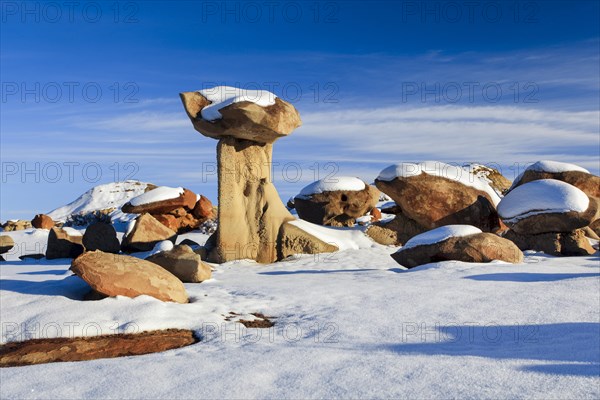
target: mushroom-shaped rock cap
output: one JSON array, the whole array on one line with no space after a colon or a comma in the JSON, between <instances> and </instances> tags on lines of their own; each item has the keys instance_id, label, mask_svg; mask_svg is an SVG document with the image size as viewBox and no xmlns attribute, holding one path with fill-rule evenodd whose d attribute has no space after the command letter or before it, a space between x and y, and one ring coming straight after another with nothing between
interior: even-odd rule
<instances>
[{"instance_id":1,"label":"mushroom-shaped rock cap","mask_svg":"<svg viewBox=\"0 0 600 400\"><path fill-rule=\"evenodd\" d=\"M279 138L287 135L302 124L299 114L293 105L282 100L270 92L262 90L249 90L223 86L218 86L213 88L194 92L185 92L180 94L182 101L195 129L204 135L216 139L230 137L262 143L272 143Z\"/></svg>"}]
</instances>

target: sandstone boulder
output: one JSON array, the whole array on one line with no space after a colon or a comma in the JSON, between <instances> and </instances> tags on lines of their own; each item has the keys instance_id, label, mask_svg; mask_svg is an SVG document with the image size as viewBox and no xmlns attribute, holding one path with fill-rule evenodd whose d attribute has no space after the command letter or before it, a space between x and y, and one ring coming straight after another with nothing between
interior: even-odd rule
<instances>
[{"instance_id":1,"label":"sandstone boulder","mask_svg":"<svg viewBox=\"0 0 600 400\"><path fill-rule=\"evenodd\" d=\"M316 181L306 187L294 199L294 205L300 218L319 225L342 226L353 226L358 218L370 212L377 204L379 197L379 190L354 177L336 177L329 180Z\"/></svg>"},{"instance_id":2,"label":"sandstone boulder","mask_svg":"<svg viewBox=\"0 0 600 400\"><path fill-rule=\"evenodd\" d=\"M146 260L161 266L170 272L182 281L190 283L198 283L211 278L212 271L210 266L201 260L201 256L197 254L187 245L177 245L172 250L158 253L146 258Z\"/></svg>"},{"instance_id":3,"label":"sandstone boulder","mask_svg":"<svg viewBox=\"0 0 600 400\"><path fill-rule=\"evenodd\" d=\"M296 254L310 254L331 253L339 250L337 246L333 244L325 242L309 234L300 228L290 223L284 223L281 228L280 234L278 240L278 257L280 260Z\"/></svg>"},{"instance_id":4,"label":"sandstone boulder","mask_svg":"<svg viewBox=\"0 0 600 400\"><path fill-rule=\"evenodd\" d=\"M499 218L496 209L496 205L500 199L494 190L486 182L465 169L438 162L425 162L416 164L408 163L393 165L383 170L375 181L377 187L392 198L405 216L415 221L424 228L429 229L452 224L466 224L476 226L484 231L495 232L500 226Z\"/></svg>"},{"instance_id":5,"label":"sandstone boulder","mask_svg":"<svg viewBox=\"0 0 600 400\"><path fill-rule=\"evenodd\" d=\"M595 250L590 244L583 230L579 229L571 232L553 232L528 235L520 234L510 229L503 237L513 242L522 250L529 250L540 251L553 256L584 256L594 254Z\"/></svg>"},{"instance_id":6,"label":"sandstone boulder","mask_svg":"<svg viewBox=\"0 0 600 400\"><path fill-rule=\"evenodd\" d=\"M121 245L117 237L116 231L112 225L107 223L98 222L88 226L83 236L82 242L85 247L86 251L93 251L98 250L109 253L119 253Z\"/></svg>"},{"instance_id":7,"label":"sandstone boulder","mask_svg":"<svg viewBox=\"0 0 600 400\"><path fill-rule=\"evenodd\" d=\"M504 223L518 234L535 234L553 232L569 232L589 225L598 218L599 206L598 199L589 197L581 190L567 183L551 179L543 179L526 183L512 190L503 198L498 207L498 211Z\"/></svg>"},{"instance_id":8,"label":"sandstone boulder","mask_svg":"<svg viewBox=\"0 0 600 400\"><path fill-rule=\"evenodd\" d=\"M182 207L187 207L187 209L193 209L196 203L196 195L190 190L182 188L173 188L162 186L146 192L132 199L121 208L123 212L139 214L145 213L154 214L166 214Z\"/></svg>"},{"instance_id":9,"label":"sandstone boulder","mask_svg":"<svg viewBox=\"0 0 600 400\"><path fill-rule=\"evenodd\" d=\"M31 221L21 220L12 220L5 222L2 226L2 227L5 232L23 230L32 228L32 226Z\"/></svg>"},{"instance_id":10,"label":"sandstone boulder","mask_svg":"<svg viewBox=\"0 0 600 400\"><path fill-rule=\"evenodd\" d=\"M122 249L129 252L142 251L151 251L157 243L166 240L174 241L176 237L176 232L166 227L149 214L141 214L135 221L132 228L125 235L122 242Z\"/></svg>"},{"instance_id":11,"label":"sandstone boulder","mask_svg":"<svg viewBox=\"0 0 600 400\"><path fill-rule=\"evenodd\" d=\"M552 179L562 181L578 188L591 197L600 198L600 177L592 174L587 170L576 165L554 161L538 161L530 166L517 178L512 186L511 190L529 182L544 179Z\"/></svg>"},{"instance_id":12,"label":"sandstone boulder","mask_svg":"<svg viewBox=\"0 0 600 400\"><path fill-rule=\"evenodd\" d=\"M14 247L15 243L12 237L7 235L1 235L0 238L0 254L4 254L11 250Z\"/></svg>"},{"instance_id":13,"label":"sandstone boulder","mask_svg":"<svg viewBox=\"0 0 600 400\"><path fill-rule=\"evenodd\" d=\"M214 218L213 211L213 205L211 201L207 198L205 196L201 195L193 209L192 214L198 219Z\"/></svg>"},{"instance_id":14,"label":"sandstone boulder","mask_svg":"<svg viewBox=\"0 0 600 400\"><path fill-rule=\"evenodd\" d=\"M504 176L502 175L500 171L494 168L485 165L477 164L470 164L465 167L472 173L472 174L487 181L490 186L495 190L497 194L504 195L511 188L512 182Z\"/></svg>"},{"instance_id":15,"label":"sandstone boulder","mask_svg":"<svg viewBox=\"0 0 600 400\"><path fill-rule=\"evenodd\" d=\"M407 242L411 238L428 230L417 223L416 221L412 220L401 213L398 213L391 221L389 220L376 222L367 228L366 234L376 242L383 245L388 245L397 246L402 245Z\"/></svg>"},{"instance_id":16,"label":"sandstone boulder","mask_svg":"<svg viewBox=\"0 0 600 400\"><path fill-rule=\"evenodd\" d=\"M54 227L55 223L52 219L52 218L44 214L37 214L33 219L31 222L32 227L38 229L46 229L48 230Z\"/></svg>"},{"instance_id":17,"label":"sandstone boulder","mask_svg":"<svg viewBox=\"0 0 600 400\"><path fill-rule=\"evenodd\" d=\"M498 260L513 263L519 263L523 261L523 254L513 242L491 233L483 233L478 228L461 225L451 225L435 229L419 235L408 241L404 247L392 255L395 261L407 268L411 268L428 263L452 260L467 262L482 263Z\"/></svg>"},{"instance_id":18,"label":"sandstone boulder","mask_svg":"<svg viewBox=\"0 0 600 400\"><path fill-rule=\"evenodd\" d=\"M133 298L142 295L152 296L160 300L181 303L188 303L188 297L183 283L175 276L163 268L151 262L128 256L106 253L99 251L85 253L73 261L71 265L71 270L90 285L95 291L108 296L124 296Z\"/></svg>"},{"instance_id":19,"label":"sandstone boulder","mask_svg":"<svg viewBox=\"0 0 600 400\"><path fill-rule=\"evenodd\" d=\"M279 138L287 135L301 125L301 119L296 109L290 104L265 91L246 91L242 89L221 86L201 91L181 93L181 98L187 113L197 131L208 137L219 139L228 137L265 144L272 143ZM264 99L268 97L265 101L253 102L257 99ZM211 115L207 115L207 111L213 111ZM213 120L215 110L218 115Z\"/></svg>"},{"instance_id":20,"label":"sandstone boulder","mask_svg":"<svg viewBox=\"0 0 600 400\"><path fill-rule=\"evenodd\" d=\"M46 259L71 258L76 258L84 252L84 248L81 234L73 229L65 228L60 228L54 227L49 231L46 253Z\"/></svg>"}]
</instances>

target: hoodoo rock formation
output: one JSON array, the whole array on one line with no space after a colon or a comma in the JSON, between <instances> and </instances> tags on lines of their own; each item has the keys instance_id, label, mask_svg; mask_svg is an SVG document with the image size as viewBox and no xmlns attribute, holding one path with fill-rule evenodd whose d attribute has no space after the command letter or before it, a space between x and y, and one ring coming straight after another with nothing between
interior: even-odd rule
<instances>
[{"instance_id":1,"label":"hoodoo rock formation","mask_svg":"<svg viewBox=\"0 0 600 400\"><path fill-rule=\"evenodd\" d=\"M246 90L223 86L194 92L180 93L184 107L196 130L205 136L218 140L217 149L218 175L218 228L210 241L214 247L209 251L208 260L219 263L239 259L252 259L262 263L270 263L280 258L282 228L286 223L295 219L283 204L271 179L271 171L273 144L278 138L287 136L302 123L299 114L293 106L267 91ZM323 242L314 237L315 246L301 246L315 252L328 251L318 244ZM302 240L306 241L307 234L303 234Z\"/></svg>"}]
</instances>

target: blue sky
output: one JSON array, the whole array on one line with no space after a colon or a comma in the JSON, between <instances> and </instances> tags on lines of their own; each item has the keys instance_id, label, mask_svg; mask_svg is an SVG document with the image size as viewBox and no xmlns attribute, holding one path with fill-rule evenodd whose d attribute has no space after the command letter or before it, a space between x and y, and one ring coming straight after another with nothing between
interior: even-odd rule
<instances>
[{"instance_id":1,"label":"blue sky","mask_svg":"<svg viewBox=\"0 0 600 400\"><path fill-rule=\"evenodd\" d=\"M498 166L511 180L522 167L543 158L577 163L598 174L600 170L600 10L598 1L368 1L273 1L233 2L81 1L71 7L69 2L2 2L0 36L2 189L0 195L0 219L31 217L69 202L94 185L129 177L162 185L185 186L216 201L216 177L211 173L215 160L215 141L196 134L182 109L177 94L218 84L267 89L295 104L305 125L275 144L274 180L282 197L288 198L312 180L332 174L358 176L371 182L385 165L405 161L437 160L454 163L477 162Z\"/></svg>"}]
</instances>

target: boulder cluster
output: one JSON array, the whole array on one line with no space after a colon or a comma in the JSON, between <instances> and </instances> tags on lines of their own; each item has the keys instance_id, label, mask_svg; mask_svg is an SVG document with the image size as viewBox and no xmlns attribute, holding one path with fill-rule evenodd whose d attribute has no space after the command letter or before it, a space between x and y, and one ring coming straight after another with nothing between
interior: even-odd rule
<instances>
[{"instance_id":1,"label":"boulder cluster","mask_svg":"<svg viewBox=\"0 0 600 400\"><path fill-rule=\"evenodd\" d=\"M437 261L489 262L496 260L513 263L523 262L523 250L533 250L559 256L589 255L595 252L588 238L598 240L600 233L600 178L575 165L548 161L533 164L511 184L498 170L482 165L457 166L435 161L396 164L383 169L372 185L356 177L338 177L312 182L284 206L271 179L273 143L288 135L302 123L294 106L266 92L252 99L237 88L218 87L211 90L181 93L181 99L194 128L205 136L217 140L218 184L218 208L207 198L188 189L149 185L140 195L127 197L121 208L111 208L99 218L94 214L84 233L56 222L49 215L39 214L30 221L10 221L2 226L5 231L32 228L49 230L45 255L46 259L72 258L71 270L90 285L92 290L87 298L98 299L110 296L151 296L159 300L185 303L189 300L183 283L199 283L211 278L212 268L207 262L221 263L242 258L268 264L296 254L313 254L338 251L339 247L323 238L322 230L305 223L297 224L290 210L294 209L299 218L313 224L337 227L367 226L358 228L380 245L404 246L391 256L406 269ZM178 235L203 228L212 235L202 247L188 240L176 245ZM114 210L134 215L121 238L109 217ZM1 235L0 254L5 254L16 245L10 236Z\"/></svg>"}]
</instances>

